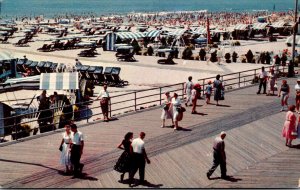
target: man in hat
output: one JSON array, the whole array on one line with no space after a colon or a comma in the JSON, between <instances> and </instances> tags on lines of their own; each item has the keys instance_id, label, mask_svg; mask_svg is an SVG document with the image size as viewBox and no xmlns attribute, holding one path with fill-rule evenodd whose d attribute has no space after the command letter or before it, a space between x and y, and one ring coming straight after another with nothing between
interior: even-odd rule
<instances>
[{"instance_id":1,"label":"man in hat","mask_svg":"<svg viewBox=\"0 0 300 190\"><path fill-rule=\"evenodd\" d=\"M209 170L207 173L207 178L210 179L210 177L215 170L220 164L221 173L221 177L222 179L226 179L227 178L226 171L227 173L226 166L226 161L225 146L224 139L226 136L226 134L223 130L220 135L221 136L216 137L214 142L213 149L213 166Z\"/></svg>"}]
</instances>

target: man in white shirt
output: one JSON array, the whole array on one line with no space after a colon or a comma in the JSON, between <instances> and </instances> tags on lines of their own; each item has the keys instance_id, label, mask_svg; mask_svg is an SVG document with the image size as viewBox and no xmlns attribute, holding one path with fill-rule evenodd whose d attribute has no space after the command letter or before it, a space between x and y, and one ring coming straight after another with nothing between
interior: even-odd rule
<instances>
[{"instance_id":1,"label":"man in white shirt","mask_svg":"<svg viewBox=\"0 0 300 190\"><path fill-rule=\"evenodd\" d=\"M100 103L102 111L103 117L104 117L104 121L109 121L108 115L109 109L109 102L110 98L109 94L107 90L107 85L104 85L103 88L104 89L100 91L98 97L97 95L97 99L100 99Z\"/></svg>"},{"instance_id":2,"label":"man in white shirt","mask_svg":"<svg viewBox=\"0 0 300 190\"><path fill-rule=\"evenodd\" d=\"M218 65L220 65L222 57L223 57L222 52L220 48L218 48L217 53Z\"/></svg>"},{"instance_id":3,"label":"man in white shirt","mask_svg":"<svg viewBox=\"0 0 300 190\"><path fill-rule=\"evenodd\" d=\"M84 144L83 134L79 131L78 132L77 127L75 123L71 124L71 129L72 133L71 134L71 143L72 141L71 148L71 155L70 159L72 164L73 164L74 170L74 177L78 177L82 172L82 170L84 166L84 164L81 164L80 161L81 156L82 156Z\"/></svg>"},{"instance_id":4,"label":"man in white shirt","mask_svg":"<svg viewBox=\"0 0 300 190\"><path fill-rule=\"evenodd\" d=\"M133 140L131 146L131 150L133 154L132 160L133 159L132 163L134 163L134 164L131 169L132 169L129 176L129 187L132 184L135 173L139 170L140 182L140 184L143 184L144 182L145 168L145 159L149 165L150 164L150 160L148 159L146 151L144 145L145 144L143 140L145 138L145 134L146 133L142 132L140 133L140 137Z\"/></svg>"},{"instance_id":5,"label":"man in white shirt","mask_svg":"<svg viewBox=\"0 0 300 190\"><path fill-rule=\"evenodd\" d=\"M266 94L266 86L268 75L268 73L266 72L264 67L262 67L262 69L258 76L260 84L259 82L259 89L257 93L258 94L260 94L261 90L262 85L263 86L263 90L264 90L263 94Z\"/></svg>"},{"instance_id":6,"label":"man in white shirt","mask_svg":"<svg viewBox=\"0 0 300 190\"><path fill-rule=\"evenodd\" d=\"M229 177L226 174L227 170L226 169L226 162L225 145L224 140L226 136L226 134L223 130L220 135L221 136L216 137L214 142L213 149L213 166L212 166L207 173L207 178L210 179L210 177L217 167L220 165L221 173L221 178L225 179Z\"/></svg>"},{"instance_id":7,"label":"man in white shirt","mask_svg":"<svg viewBox=\"0 0 300 190\"><path fill-rule=\"evenodd\" d=\"M192 81L192 76L189 76L188 79L188 81L185 86L185 93L187 96L187 100L185 104L186 106L191 105L192 97L191 91L192 91L194 85Z\"/></svg>"}]
</instances>

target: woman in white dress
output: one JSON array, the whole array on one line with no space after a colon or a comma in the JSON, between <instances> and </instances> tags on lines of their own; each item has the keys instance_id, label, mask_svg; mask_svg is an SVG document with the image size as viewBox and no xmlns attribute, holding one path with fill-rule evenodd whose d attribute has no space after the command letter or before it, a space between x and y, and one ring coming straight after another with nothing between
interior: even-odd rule
<instances>
[{"instance_id":1,"label":"woman in white dress","mask_svg":"<svg viewBox=\"0 0 300 190\"><path fill-rule=\"evenodd\" d=\"M174 95L172 99L171 104L172 106L169 108L173 110L173 120L175 125L174 126L174 130L177 130L178 128L178 120L179 122L182 118L181 117L182 112L181 114L179 111L181 108L181 101L178 97L177 93L174 93Z\"/></svg>"},{"instance_id":2,"label":"woman in white dress","mask_svg":"<svg viewBox=\"0 0 300 190\"><path fill-rule=\"evenodd\" d=\"M172 123L174 126L174 122L172 116L172 109L170 109L171 101L172 97L171 97L169 92L166 92L165 95L166 96L165 99L164 106L162 110L162 114L161 116L162 122L162 126L161 126L162 128L165 127L165 120L168 119L172 119Z\"/></svg>"},{"instance_id":3,"label":"woman in white dress","mask_svg":"<svg viewBox=\"0 0 300 190\"><path fill-rule=\"evenodd\" d=\"M66 173L70 173L72 169L72 165L70 159L70 155L71 155L70 151L71 137L71 130L69 125L65 125L65 131L62 135L63 138L62 139L60 147L61 155L60 159L60 163L66 167Z\"/></svg>"}]
</instances>

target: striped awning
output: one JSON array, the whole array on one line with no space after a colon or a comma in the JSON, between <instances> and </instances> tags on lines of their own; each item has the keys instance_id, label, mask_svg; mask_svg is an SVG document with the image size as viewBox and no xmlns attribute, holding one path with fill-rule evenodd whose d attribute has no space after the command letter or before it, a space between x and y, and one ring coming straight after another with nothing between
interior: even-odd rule
<instances>
[{"instance_id":1,"label":"striped awning","mask_svg":"<svg viewBox=\"0 0 300 190\"><path fill-rule=\"evenodd\" d=\"M73 72L75 73L43 73L41 74L40 83L40 89L47 90L70 90L79 89L79 81L78 72Z\"/></svg>"},{"instance_id":2,"label":"striped awning","mask_svg":"<svg viewBox=\"0 0 300 190\"><path fill-rule=\"evenodd\" d=\"M268 23L256 23L254 24L253 24L252 28L256 30L261 30L266 29L266 25L267 27Z\"/></svg>"},{"instance_id":3,"label":"striped awning","mask_svg":"<svg viewBox=\"0 0 300 190\"><path fill-rule=\"evenodd\" d=\"M276 22L271 25L272 27L277 28L281 28L285 26L286 22L284 21L278 21L280 22Z\"/></svg>"},{"instance_id":4,"label":"striped awning","mask_svg":"<svg viewBox=\"0 0 300 190\"><path fill-rule=\"evenodd\" d=\"M146 35L146 37L150 37L151 38L156 37L162 32L159 30L151 30L153 31L149 31Z\"/></svg>"},{"instance_id":5,"label":"striped awning","mask_svg":"<svg viewBox=\"0 0 300 190\"><path fill-rule=\"evenodd\" d=\"M289 37L288 37L286 41L286 44L290 46L292 45L293 41L293 35ZM295 45L298 46L300 46L300 35L296 35Z\"/></svg>"},{"instance_id":6,"label":"striped awning","mask_svg":"<svg viewBox=\"0 0 300 190\"><path fill-rule=\"evenodd\" d=\"M207 33L207 29L203 27L199 27L201 28L194 28L196 29L191 32L194 34L206 34Z\"/></svg>"},{"instance_id":7,"label":"striped awning","mask_svg":"<svg viewBox=\"0 0 300 190\"><path fill-rule=\"evenodd\" d=\"M3 83L7 84L11 84L25 82L38 82L40 79L40 75L35 75L37 76L26 77L20 78L8 79Z\"/></svg>"},{"instance_id":8,"label":"striped awning","mask_svg":"<svg viewBox=\"0 0 300 190\"><path fill-rule=\"evenodd\" d=\"M248 26L247 24L237 24L234 28L234 30L247 30Z\"/></svg>"},{"instance_id":9,"label":"striped awning","mask_svg":"<svg viewBox=\"0 0 300 190\"><path fill-rule=\"evenodd\" d=\"M176 36L180 36L184 34L186 31L186 29L175 29L177 30L170 31L168 35Z\"/></svg>"},{"instance_id":10,"label":"striped awning","mask_svg":"<svg viewBox=\"0 0 300 190\"><path fill-rule=\"evenodd\" d=\"M141 32L119 32L115 34L123 40L124 39L135 39L144 38L145 36L145 34Z\"/></svg>"},{"instance_id":11,"label":"striped awning","mask_svg":"<svg viewBox=\"0 0 300 190\"><path fill-rule=\"evenodd\" d=\"M8 51L0 51L0 61L7 60L15 59L14 58L13 53Z\"/></svg>"}]
</instances>

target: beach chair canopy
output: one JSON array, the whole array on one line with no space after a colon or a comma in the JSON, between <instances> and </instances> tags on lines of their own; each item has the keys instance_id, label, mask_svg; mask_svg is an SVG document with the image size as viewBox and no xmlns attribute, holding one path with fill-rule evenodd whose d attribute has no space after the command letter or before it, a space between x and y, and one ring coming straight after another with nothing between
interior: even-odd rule
<instances>
[{"instance_id":1,"label":"beach chair canopy","mask_svg":"<svg viewBox=\"0 0 300 190\"><path fill-rule=\"evenodd\" d=\"M287 45L291 46L293 42L293 36L291 36L287 38L286 43ZM296 35L295 45L298 47L300 47L300 35Z\"/></svg>"},{"instance_id":2,"label":"beach chair canopy","mask_svg":"<svg viewBox=\"0 0 300 190\"><path fill-rule=\"evenodd\" d=\"M266 29L266 28L268 25L268 23L254 23L252 27L253 29L257 30L261 30Z\"/></svg>"},{"instance_id":3,"label":"beach chair canopy","mask_svg":"<svg viewBox=\"0 0 300 190\"><path fill-rule=\"evenodd\" d=\"M207 33L207 29L203 27L198 27L200 28L196 28L191 32L194 34L206 34Z\"/></svg>"},{"instance_id":4,"label":"beach chair canopy","mask_svg":"<svg viewBox=\"0 0 300 190\"><path fill-rule=\"evenodd\" d=\"M284 21L280 21L273 23L271 26L275 28L283 28L286 24L286 22Z\"/></svg>"},{"instance_id":5,"label":"beach chair canopy","mask_svg":"<svg viewBox=\"0 0 300 190\"><path fill-rule=\"evenodd\" d=\"M246 24L237 24L234 28L234 30L247 30L248 29L248 25Z\"/></svg>"},{"instance_id":6,"label":"beach chair canopy","mask_svg":"<svg viewBox=\"0 0 300 190\"><path fill-rule=\"evenodd\" d=\"M145 37L144 33L140 32L120 32L116 33L117 36L123 40L128 39L138 39L143 38Z\"/></svg>"},{"instance_id":7,"label":"beach chair canopy","mask_svg":"<svg viewBox=\"0 0 300 190\"><path fill-rule=\"evenodd\" d=\"M72 90L79 89L79 81L78 72L73 72L75 73L42 73L40 79L40 89L47 90Z\"/></svg>"},{"instance_id":8,"label":"beach chair canopy","mask_svg":"<svg viewBox=\"0 0 300 190\"><path fill-rule=\"evenodd\" d=\"M38 82L40 79L40 75L35 75L37 76L26 77L20 78L8 79L3 83L8 84L20 83L25 82Z\"/></svg>"},{"instance_id":9,"label":"beach chair canopy","mask_svg":"<svg viewBox=\"0 0 300 190\"><path fill-rule=\"evenodd\" d=\"M160 30L151 30L153 31L149 31L146 35L146 37L154 38L158 36L161 32Z\"/></svg>"},{"instance_id":10,"label":"beach chair canopy","mask_svg":"<svg viewBox=\"0 0 300 190\"><path fill-rule=\"evenodd\" d=\"M175 36L182 36L186 31L186 29L175 29L177 30L170 31L168 35Z\"/></svg>"}]
</instances>

